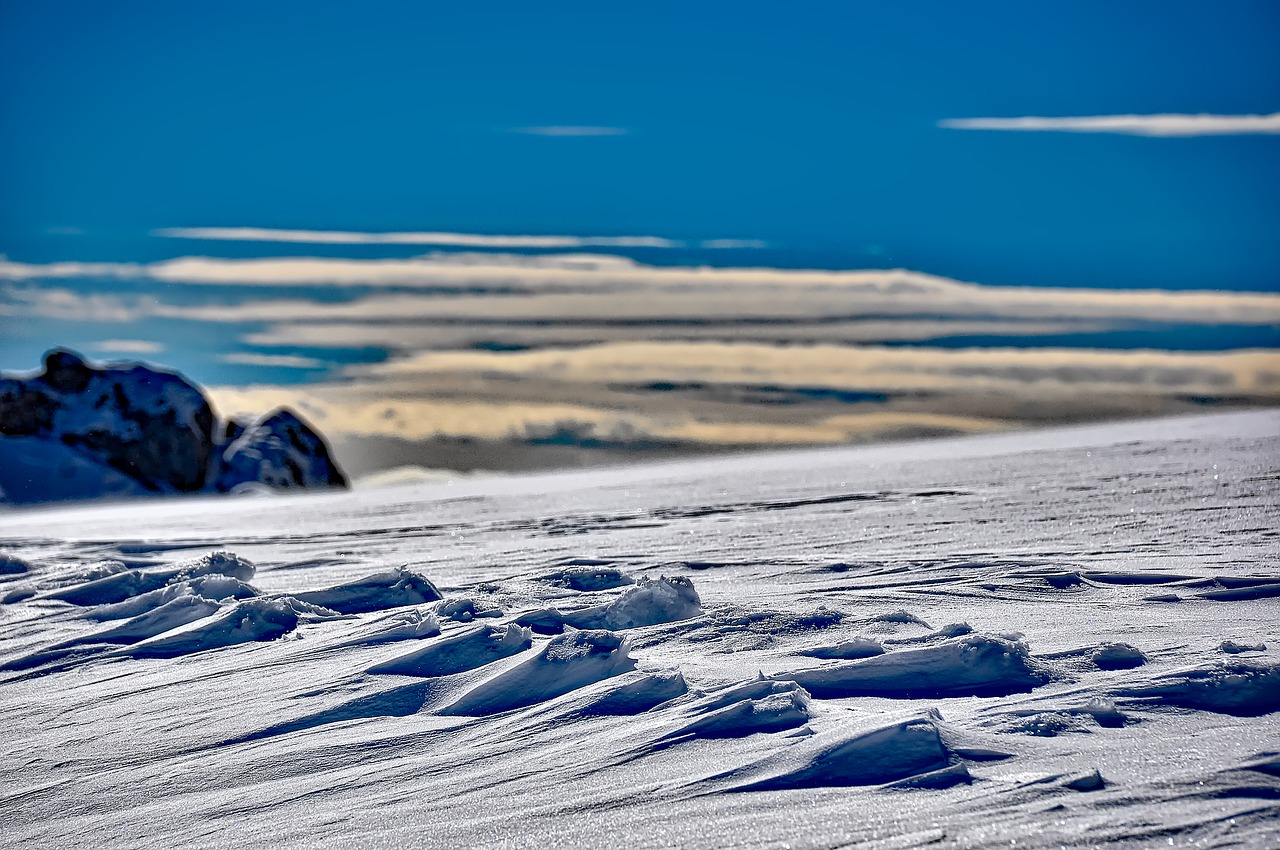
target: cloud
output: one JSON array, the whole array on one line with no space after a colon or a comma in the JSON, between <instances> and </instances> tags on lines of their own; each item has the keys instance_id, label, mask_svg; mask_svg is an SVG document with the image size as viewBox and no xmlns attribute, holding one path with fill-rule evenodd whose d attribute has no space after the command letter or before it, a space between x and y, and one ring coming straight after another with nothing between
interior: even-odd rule
<instances>
[{"instance_id":1,"label":"cloud","mask_svg":"<svg viewBox=\"0 0 1280 850\"><path fill-rule=\"evenodd\" d=\"M768 243L762 240L754 239L716 239L704 240L700 243L700 247L704 249L762 249L768 247Z\"/></svg>"},{"instance_id":2,"label":"cloud","mask_svg":"<svg viewBox=\"0 0 1280 850\"><path fill-rule=\"evenodd\" d=\"M674 248L683 246L684 242L653 236L630 236L492 235L442 232L381 232L319 231L239 227L230 228L201 227L197 228L166 228L152 231L151 235L164 238L227 241L247 241L308 244L419 245L511 249L568 249L588 247L644 248Z\"/></svg>"},{"instance_id":3,"label":"cloud","mask_svg":"<svg viewBox=\"0 0 1280 850\"><path fill-rule=\"evenodd\" d=\"M120 323L136 321L146 314L135 305L126 302L118 296L93 293L86 294L66 289L24 286L5 285L0 287L0 316L46 319L76 322L101 322ZM0 268L5 264L0 260Z\"/></svg>"},{"instance_id":4,"label":"cloud","mask_svg":"<svg viewBox=\"0 0 1280 850\"><path fill-rule=\"evenodd\" d=\"M1158 137L1175 137L1254 134L1280 134L1280 113L1261 115L1167 114L1058 117L971 118L942 120L937 126L950 129L1046 132L1106 133Z\"/></svg>"},{"instance_id":5,"label":"cloud","mask_svg":"<svg viewBox=\"0 0 1280 850\"><path fill-rule=\"evenodd\" d=\"M257 299L246 293L233 303L174 305L136 296L131 300L42 288L0 287L0 314L122 321L139 314L214 321L422 321L438 324L545 325L630 327L641 337L646 327L763 326L805 322L842 323L859 320L922 317L975 320L1099 322L1129 320L1174 323L1266 325L1280 323L1280 295L1268 292L1117 290L979 285L902 269L850 271L648 266L620 257L585 255L526 256L485 254L439 255L397 260L366 260L293 257L240 260L188 256L147 265L0 263L0 275L20 280L101 275L191 285L296 287L304 297L285 301ZM336 301L304 292L324 287L382 289L383 293Z\"/></svg>"},{"instance_id":6,"label":"cloud","mask_svg":"<svg viewBox=\"0 0 1280 850\"><path fill-rule=\"evenodd\" d=\"M130 339L108 339L92 343L88 347L96 351L107 353L142 354L153 354L163 352L166 346L150 340Z\"/></svg>"},{"instance_id":7,"label":"cloud","mask_svg":"<svg viewBox=\"0 0 1280 850\"><path fill-rule=\"evenodd\" d=\"M309 369L324 368L327 364L323 361L310 357L296 355L266 354L242 352L222 354L217 357L218 361L230 364L256 366L264 367Z\"/></svg>"},{"instance_id":8,"label":"cloud","mask_svg":"<svg viewBox=\"0 0 1280 850\"><path fill-rule=\"evenodd\" d=\"M590 137L626 135L629 131L625 128L602 126L561 125L551 126L532 126L511 128L510 132L519 134L549 137Z\"/></svg>"},{"instance_id":9,"label":"cloud","mask_svg":"<svg viewBox=\"0 0 1280 850\"><path fill-rule=\"evenodd\" d=\"M584 423L598 434L641 433L655 440L719 446L814 444L915 434L983 431L1019 423L1145 415L1194 409L1187 397L1226 397L1274 404L1278 388L1267 381L1278 362L1274 352L1230 352L1226 353L994 349L978 350L911 349L883 347L622 343L579 349L520 352L432 352L380 364L349 367L340 380L295 387L219 387L213 391L220 411L236 414L282 404L301 405L330 438L385 437L419 440L441 437L498 440L551 428L564 421ZM885 395L881 401L844 401L826 390ZM760 398L786 399L786 403L761 403Z\"/></svg>"}]
</instances>

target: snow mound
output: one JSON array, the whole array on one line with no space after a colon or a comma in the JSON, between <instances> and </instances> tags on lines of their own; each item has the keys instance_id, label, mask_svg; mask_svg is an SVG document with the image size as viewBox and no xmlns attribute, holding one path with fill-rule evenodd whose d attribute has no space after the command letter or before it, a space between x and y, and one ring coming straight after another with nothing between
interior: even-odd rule
<instances>
[{"instance_id":1,"label":"snow mound","mask_svg":"<svg viewBox=\"0 0 1280 850\"><path fill-rule=\"evenodd\" d=\"M738 738L761 732L775 732L802 726L811 719L809 693L795 683L758 680L747 685L734 687L689 706L688 713L693 719L675 731L660 738L659 745L667 745L692 738Z\"/></svg>"},{"instance_id":2,"label":"snow mound","mask_svg":"<svg viewBox=\"0 0 1280 850\"><path fill-rule=\"evenodd\" d=\"M598 591L611 589L635 583L635 580L618 569L610 566L598 565L571 564L561 569L543 576L539 580L556 587L581 591Z\"/></svg>"},{"instance_id":3,"label":"snow mound","mask_svg":"<svg viewBox=\"0 0 1280 850\"><path fill-rule=\"evenodd\" d=\"M81 617L101 621L135 617L185 596L192 595L211 601L230 599L236 600L250 598L258 595L257 589L240 580L219 574L211 574L173 584L126 599L120 602L97 606L83 613Z\"/></svg>"},{"instance_id":4,"label":"snow mound","mask_svg":"<svg viewBox=\"0 0 1280 850\"><path fill-rule=\"evenodd\" d=\"M579 629L607 629L614 630L635 628L690 619L702 614L701 601L690 579L677 576L654 579L644 578L612 602L565 613L554 608L538 610L521 616L516 621L541 633L556 633L567 625Z\"/></svg>"},{"instance_id":5,"label":"snow mound","mask_svg":"<svg viewBox=\"0 0 1280 850\"><path fill-rule=\"evenodd\" d=\"M924 620L919 617L904 610L897 611L878 615L871 619L877 622L892 624L901 624L918 625L926 628L930 628L929 624Z\"/></svg>"},{"instance_id":6,"label":"snow mound","mask_svg":"<svg viewBox=\"0 0 1280 850\"><path fill-rule=\"evenodd\" d=\"M890 638L885 640L885 644L898 645L905 645L926 643L973 634L973 628L967 623L952 623L924 635L904 638Z\"/></svg>"},{"instance_id":7,"label":"snow mound","mask_svg":"<svg viewBox=\"0 0 1280 850\"><path fill-rule=\"evenodd\" d=\"M227 551L215 551L197 558L175 564L176 578L187 579L217 574L248 582L256 573L256 566L246 559Z\"/></svg>"},{"instance_id":8,"label":"snow mound","mask_svg":"<svg viewBox=\"0 0 1280 850\"><path fill-rule=\"evenodd\" d=\"M81 606L111 605L158 590L174 583L216 575L240 581L246 581L254 576L256 569L252 563L229 552L214 552L198 558L182 562L170 568L158 570L128 570L121 562L112 561L104 562L87 575L91 580L45 594L45 598L55 599ZM121 616L130 616L141 611L135 611ZM93 577L102 572L102 577Z\"/></svg>"},{"instance_id":9,"label":"snow mound","mask_svg":"<svg viewBox=\"0 0 1280 850\"><path fill-rule=\"evenodd\" d=\"M800 651L801 655L822 659L831 660L835 659L844 660L860 659L880 655L885 652L883 645L875 639L856 637L850 640L830 645L826 645Z\"/></svg>"},{"instance_id":10,"label":"snow mound","mask_svg":"<svg viewBox=\"0 0 1280 850\"><path fill-rule=\"evenodd\" d=\"M77 643L111 643L130 644L156 636L214 614L221 608L219 603L188 592L163 603L112 628L79 639Z\"/></svg>"},{"instance_id":11,"label":"snow mound","mask_svg":"<svg viewBox=\"0 0 1280 850\"><path fill-rule=\"evenodd\" d=\"M629 648L625 638L608 630L586 630L569 632L551 639L536 655L477 685L440 712L447 715L481 716L494 714L546 701L590 684L633 670L636 664L629 656Z\"/></svg>"},{"instance_id":12,"label":"snow mound","mask_svg":"<svg viewBox=\"0 0 1280 850\"><path fill-rule=\"evenodd\" d=\"M684 695L688 690L687 682L677 669L654 671L632 671L603 682L596 686L593 693L588 694L576 713L580 715L625 716L637 715Z\"/></svg>"},{"instance_id":13,"label":"snow mound","mask_svg":"<svg viewBox=\"0 0 1280 850\"><path fill-rule=\"evenodd\" d=\"M1221 643L1218 648L1222 652L1230 654L1236 654L1258 652L1263 652L1267 648L1265 643L1249 644L1243 644L1230 640L1226 640Z\"/></svg>"},{"instance_id":14,"label":"snow mound","mask_svg":"<svg viewBox=\"0 0 1280 850\"><path fill-rule=\"evenodd\" d=\"M1108 643L1099 646L1092 651L1090 655L1091 660L1099 669L1108 670L1129 669L1141 666L1146 663L1146 656L1138 649L1128 644L1122 643Z\"/></svg>"},{"instance_id":15,"label":"snow mound","mask_svg":"<svg viewBox=\"0 0 1280 850\"><path fill-rule=\"evenodd\" d=\"M374 623L372 628L355 638L338 644L336 648L376 645L407 640L417 640L436 636L440 634L441 628L439 621L433 613L416 610L401 611L382 618Z\"/></svg>"},{"instance_id":16,"label":"snow mound","mask_svg":"<svg viewBox=\"0 0 1280 850\"><path fill-rule=\"evenodd\" d=\"M931 646L894 652L860 661L778 675L773 678L795 681L819 698L834 698L867 695L907 698L938 698L960 696L998 696L1029 691L1051 680L1047 670L1031 657L1025 644L994 636L976 634Z\"/></svg>"},{"instance_id":17,"label":"snow mound","mask_svg":"<svg viewBox=\"0 0 1280 850\"><path fill-rule=\"evenodd\" d=\"M1178 707L1203 710L1239 716L1258 716L1280 711L1280 665L1250 664L1242 662L1225 662L1215 666L1190 670L1168 676L1149 685L1117 690L1117 695L1138 698Z\"/></svg>"},{"instance_id":18,"label":"snow mound","mask_svg":"<svg viewBox=\"0 0 1280 850\"><path fill-rule=\"evenodd\" d=\"M354 614L437 601L443 597L430 581L423 576L403 568L373 574L352 582L330 588L292 594L298 600L345 614Z\"/></svg>"},{"instance_id":19,"label":"snow mound","mask_svg":"<svg viewBox=\"0 0 1280 850\"><path fill-rule=\"evenodd\" d=\"M480 626L435 642L428 646L369 668L369 673L403 675L425 677L438 677L475 669L495 661L529 649L532 645L531 630L513 624L504 627Z\"/></svg>"},{"instance_id":20,"label":"snow mound","mask_svg":"<svg viewBox=\"0 0 1280 850\"><path fill-rule=\"evenodd\" d=\"M457 597L440 601L435 608L435 613L438 617L459 622L469 622L476 618L501 617L503 612L497 608L485 609L479 608L475 600L470 597Z\"/></svg>"},{"instance_id":21,"label":"snow mound","mask_svg":"<svg viewBox=\"0 0 1280 850\"><path fill-rule=\"evenodd\" d=\"M44 598L59 600L80 606L110 605L162 588L169 582L171 575L137 570L128 570L44 594Z\"/></svg>"},{"instance_id":22,"label":"snow mound","mask_svg":"<svg viewBox=\"0 0 1280 850\"><path fill-rule=\"evenodd\" d=\"M260 597L241 601L226 608L217 615L139 642L117 654L143 658L170 658L247 642L259 642L273 640L295 630L303 618L322 619L333 616L333 612L287 597L273 599Z\"/></svg>"},{"instance_id":23,"label":"snow mound","mask_svg":"<svg viewBox=\"0 0 1280 850\"><path fill-rule=\"evenodd\" d=\"M868 730L839 728L801 739L791 746L749 766L715 777L731 781L725 790L738 792L850 786L877 785L928 775L951 768L950 754L941 737L937 712L928 713ZM953 784L964 779L955 777L940 784Z\"/></svg>"},{"instance_id":24,"label":"snow mound","mask_svg":"<svg viewBox=\"0 0 1280 850\"><path fill-rule=\"evenodd\" d=\"M30 572L30 566L28 562L16 556L6 553L0 552L0 575L21 575Z\"/></svg>"},{"instance_id":25,"label":"snow mound","mask_svg":"<svg viewBox=\"0 0 1280 850\"><path fill-rule=\"evenodd\" d=\"M603 610L602 623L608 629L620 629L633 628L694 618L702 613L701 602L691 580L677 576L672 578L661 577L656 580L644 578L634 587L626 591Z\"/></svg>"}]
</instances>

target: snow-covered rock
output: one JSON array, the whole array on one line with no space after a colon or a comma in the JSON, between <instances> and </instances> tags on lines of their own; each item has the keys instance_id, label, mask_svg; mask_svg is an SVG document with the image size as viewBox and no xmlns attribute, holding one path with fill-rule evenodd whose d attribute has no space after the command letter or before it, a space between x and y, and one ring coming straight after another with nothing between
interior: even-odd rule
<instances>
[{"instance_id":1,"label":"snow-covered rock","mask_svg":"<svg viewBox=\"0 0 1280 850\"><path fill-rule=\"evenodd\" d=\"M347 481L331 457L323 439L289 410L280 409L247 427L234 423L221 424L204 393L180 374L138 363L93 365L71 351L56 349L46 353L42 371L28 376L0 376L0 501L28 503L161 494L225 492L250 483L276 489L346 486Z\"/></svg>"}]
</instances>

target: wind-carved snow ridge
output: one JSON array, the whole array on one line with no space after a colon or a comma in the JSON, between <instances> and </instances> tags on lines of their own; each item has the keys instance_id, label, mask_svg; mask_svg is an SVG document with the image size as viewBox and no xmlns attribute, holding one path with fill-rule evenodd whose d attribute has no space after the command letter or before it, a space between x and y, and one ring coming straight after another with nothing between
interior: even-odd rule
<instances>
[{"instance_id":1,"label":"wind-carved snow ridge","mask_svg":"<svg viewBox=\"0 0 1280 850\"><path fill-rule=\"evenodd\" d=\"M424 576L403 567L392 570L376 573L346 584L320 590L306 591L292 594L298 600L346 614L354 614L441 600L442 596L431 581Z\"/></svg>"},{"instance_id":2,"label":"wind-carved snow ridge","mask_svg":"<svg viewBox=\"0 0 1280 850\"><path fill-rule=\"evenodd\" d=\"M701 600L690 579L681 576L663 577L655 580L645 577L612 602L564 613L555 608L536 611L523 616L517 621L543 633L555 633L568 626L580 629L607 629L616 630L636 628L690 619L702 614Z\"/></svg>"},{"instance_id":3,"label":"wind-carved snow ridge","mask_svg":"<svg viewBox=\"0 0 1280 850\"><path fill-rule=\"evenodd\" d=\"M473 687L452 703L441 710L441 714L476 716L491 715L549 700L598 681L630 671L635 668L635 661L631 659L625 638L607 630L585 630L568 632L553 638L534 656L507 670Z\"/></svg>"},{"instance_id":4,"label":"wind-carved snow ridge","mask_svg":"<svg viewBox=\"0 0 1280 850\"><path fill-rule=\"evenodd\" d=\"M1146 685L1116 689L1116 695L1154 703L1190 709L1198 709L1239 716L1259 716L1280 711L1280 664L1254 664L1243 662L1226 662L1214 666L1189 670L1167 676Z\"/></svg>"},{"instance_id":5,"label":"wind-carved snow ridge","mask_svg":"<svg viewBox=\"0 0 1280 850\"><path fill-rule=\"evenodd\" d=\"M1047 667L1032 658L1026 644L988 635L971 635L932 646L898 651L850 663L780 674L776 677L795 681L819 698L873 695L912 699L958 696L997 696L1030 691L1049 682L1051 677Z\"/></svg>"},{"instance_id":6,"label":"wind-carved snow ridge","mask_svg":"<svg viewBox=\"0 0 1280 850\"><path fill-rule=\"evenodd\" d=\"M531 630L510 623L507 627L479 626L440 640L422 648L371 667L368 672L378 674L392 674L425 677L439 677L469 671L528 649L532 646Z\"/></svg>"},{"instance_id":7,"label":"wind-carved snow ridge","mask_svg":"<svg viewBox=\"0 0 1280 850\"><path fill-rule=\"evenodd\" d=\"M741 792L887 784L914 778L921 787L943 787L969 781L969 774L963 766L953 764L939 729L940 715L933 710L918 715L870 729L856 724L841 726L798 740L779 752L747 766L714 777L708 782L717 790Z\"/></svg>"},{"instance_id":8,"label":"wind-carved snow ridge","mask_svg":"<svg viewBox=\"0 0 1280 850\"><path fill-rule=\"evenodd\" d=\"M287 597L273 599L255 598L235 603L213 617L196 621L184 627L168 631L120 650L115 654L143 658L170 658L250 642L272 641L295 630L303 619L317 620L335 617L334 612Z\"/></svg>"},{"instance_id":9,"label":"wind-carved snow ridge","mask_svg":"<svg viewBox=\"0 0 1280 850\"><path fill-rule=\"evenodd\" d=\"M0 846L72 846L90 835L106 847L201 845L211 836L244 835L265 846L286 846L308 835L345 845L664 847L740 846L959 847L1274 847L1280 782L1280 621L1276 616L1280 411L726 459L336 494L300 506L290 498L0 511L0 658L0 717L5 717Z\"/></svg>"},{"instance_id":10,"label":"wind-carved snow ridge","mask_svg":"<svg viewBox=\"0 0 1280 850\"><path fill-rule=\"evenodd\" d=\"M90 608L81 614L82 618L103 621L135 617L182 598L195 597L211 601L230 599L239 600L259 595L259 591L244 581L221 574L210 574L170 584L152 591L142 593L116 603L98 605Z\"/></svg>"},{"instance_id":11,"label":"wind-carved snow ridge","mask_svg":"<svg viewBox=\"0 0 1280 850\"><path fill-rule=\"evenodd\" d=\"M731 687L694 702L685 708L688 722L659 739L653 748L659 748L690 739L738 738L763 732L777 732L803 726L812 718L810 694L796 683L760 679Z\"/></svg>"},{"instance_id":12,"label":"wind-carved snow ridge","mask_svg":"<svg viewBox=\"0 0 1280 850\"><path fill-rule=\"evenodd\" d=\"M105 576L45 594L45 598L60 600L82 606L112 605L154 591L176 582L217 575L244 582L254 577L256 569L252 563L231 553L220 551L180 563L168 569L112 571Z\"/></svg>"}]
</instances>

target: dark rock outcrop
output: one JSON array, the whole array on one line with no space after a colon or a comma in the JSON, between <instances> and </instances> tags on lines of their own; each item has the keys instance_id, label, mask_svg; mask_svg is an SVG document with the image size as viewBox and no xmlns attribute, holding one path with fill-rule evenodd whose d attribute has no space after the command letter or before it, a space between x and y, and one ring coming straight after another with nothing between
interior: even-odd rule
<instances>
[{"instance_id":1,"label":"dark rock outcrop","mask_svg":"<svg viewBox=\"0 0 1280 850\"><path fill-rule=\"evenodd\" d=\"M216 485L219 490L228 491L248 482L258 482L276 489L286 489L348 486L345 478L329 455L328 447L318 434L288 409L282 408L242 429L222 453L222 469Z\"/></svg>"},{"instance_id":2,"label":"dark rock outcrop","mask_svg":"<svg viewBox=\"0 0 1280 850\"><path fill-rule=\"evenodd\" d=\"M165 493L226 492L250 483L277 489L346 486L347 481L331 457L325 441L292 412L281 409L247 427L233 420L220 424L205 394L179 374L136 363L92 365L71 351L57 349L45 354L43 371L30 377L0 377L0 463L27 464L21 488L6 487L0 499L24 501L77 497L75 488L39 486L39 458L54 458L64 466L74 461L83 480L92 463L121 474L142 492ZM112 492L126 493L117 480ZM104 493L84 492L82 497L91 498Z\"/></svg>"}]
</instances>

